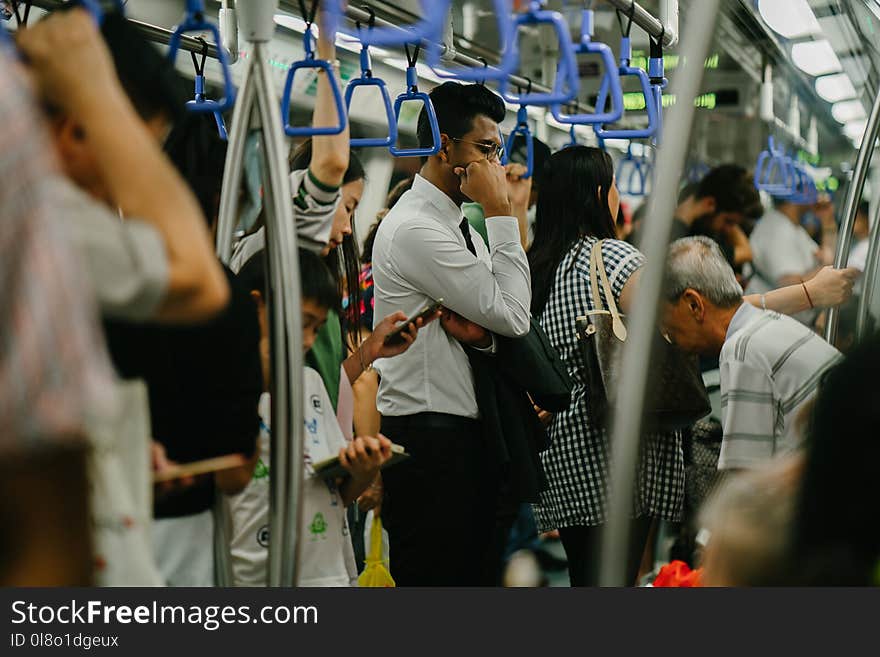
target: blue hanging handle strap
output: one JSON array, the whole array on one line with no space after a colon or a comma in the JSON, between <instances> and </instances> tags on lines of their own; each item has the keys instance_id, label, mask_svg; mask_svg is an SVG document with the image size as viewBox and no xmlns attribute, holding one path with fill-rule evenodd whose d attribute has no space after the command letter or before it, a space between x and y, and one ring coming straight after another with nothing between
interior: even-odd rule
<instances>
[{"instance_id":1,"label":"blue hanging handle strap","mask_svg":"<svg viewBox=\"0 0 880 657\"><path fill-rule=\"evenodd\" d=\"M514 71L518 67L520 60L518 32L521 26L546 24L553 27L559 44L559 62L557 70L557 80L552 91L544 93L531 93L515 95L508 92L510 81L509 76L502 79L499 86L499 92L506 101L523 105L542 106L551 106L555 104L566 104L576 98L579 90L579 78L574 48L571 42L569 28L563 16L558 12L543 9L546 0L532 0L527 11L516 16L513 22L511 37L502 57L500 69Z\"/></svg>"},{"instance_id":2,"label":"blue hanging handle strap","mask_svg":"<svg viewBox=\"0 0 880 657\"><path fill-rule=\"evenodd\" d=\"M225 51L222 46L222 40L217 26L207 21L205 17L203 0L186 0L186 12L182 22L175 27L169 42L169 60L173 63L176 59L179 50L182 35L188 32L200 32L207 31L211 33L217 46L217 56L222 68L224 81L224 97L218 101L206 101L187 106L189 111L196 112L225 112L233 106L235 99L235 89L232 81L232 77Z\"/></svg>"},{"instance_id":3,"label":"blue hanging handle strap","mask_svg":"<svg viewBox=\"0 0 880 657\"><path fill-rule=\"evenodd\" d=\"M405 48L408 65L406 72L407 90L396 98L394 104L395 129L399 132L398 126L402 105L409 101L417 101L423 103L431 129L433 142L433 147L404 149L398 148L395 142L389 149L390 154L395 157L409 157L413 156L426 157L437 154L441 147L441 138L437 116L430 98L428 94L419 91L418 84L417 64L420 51L420 45L416 44L413 55L410 51L409 44L405 44Z\"/></svg>"},{"instance_id":4,"label":"blue hanging handle strap","mask_svg":"<svg viewBox=\"0 0 880 657\"><path fill-rule=\"evenodd\" d=\"M206 99L204 68L207 57L208 43L201 37L196 38L202 44L201 61L198 60L195 52L190 52L195 71L194 79L195 83L195 90L194 99L186 102L187 110L194 113L203 113L212 112L218 128L218 135L225 141L229 139L222 113L218 102Z\"/></svg>"},{"instance_id":5,"label":"blue hanging handle strap","mask_svg":"<svg viewBox=\"0 0 880 657\"><path fill-rule=\"evenodd\" d=\"M389 148L396 145L397 139L397 123L391 99L385 82L379 78L375 77L372 71L370 54L368 45L363 45L360 54L361 76L357 78L352 78L345 90L345 102L346 112L350 113L351 102L355 91L358 87L376 87L380 94L385 110L388 127L388 136L383 138L358 138L349 140L351 147L378 147ZM370 23L367 31L374 29L375 14L371 7L364 7L370 13ZM360 23L356 23L358 32L362 33Z\"/></svg>"},{"instance_id":6,"label":"blue hanging handle strap","mask_svg":"<svg viewBox=\"0 0 880 657\"><path fill-rule=\"evenodd\" d=\"M289 68L282 97L281 113L284 121L284 131L287 136L294 137L326 136L339 134L345 129L347 119L344 100L331 63L325 60L316 58L314 50L314 36L312 32L312 28L320 0L313 0L310 11L306 10L304 0L298 0L306 25L303 37L305 55L304 59L294 63ZM337 113L337 125L320 127L308 126L297 127L290 124L290 112L292 100L293 84L296 72L305 69L321 70L326 76L332 92Z\"/></svg>"},{"instance_id":7,"label":"blue hanging handle strap","mask_svg":"<svg viewBox=\"0 0 880 657\"><path fill-rule=\"evenodd\" d=\"M777 148L772 134L768 139L768 148L759 154L754 173L754 186L760 191L764 191L772 196L782 198L789 196L795 192L796 183L793 163L783 150Z\"/></svg>"},{"instance_id":8,"label":"blue hanging handle strap","mask_svg":"<svg viewBox=\"0 0 880 657\"><path fill-rule=\"evenodd\" d=\"M619 184L621 193L631 196L645 196L650 163L642 158L636 158L632 153L632 142L628 146L626 154L619 163L616 176Z\"/></svg>"},{"instance_id":9,"label":"blue hanging handle strap","mask_svg":"<svg viewBox=\"0 0 880 657\"><path fill-rule=\"evenodd\" d=\"M665 78L665 66L663 54L663 40L666 27L662 27L660 36L656 38L649 36L649 51L648 74L654 100L657 110L657 124L656 131L653 137L653 144L659 145L662 135L663 121L662 93L669 81Z\"/></svg>"},{"instance_id":10,"label":"blue hanging handle strap","mask_svg":"<svg viewBox=\"0 0 880 657\"><path fill-rule=\"evenodd\" d=\"M592 41L594 17L594 11L585 8L582 13L581 38L578 46L575 50L575 54L593 54L601 57L605 71L603 81L610 91L611 99L611 110L604 113L604 103L596 106L596 112L592 114L586 113L565 115L562 110L562 104L553 104L550 112L559 123L567 124L595 125L616 122L622 117L624 109L622 88L617 63L610 47L605 44ZM558 92L560 85L564 84L565 78L557 75L556 86Z\"/></svg>"},{"instance_id":11,"label":"blue hanging handle strap","mask_svg":"<svg viewBox=\"0 0 880 657\"><path fill-rule=\"evenodd\" d=\"M620 77L636 77L640 82L642 93L645 99L648 118L648 127L644 129L630 129L606 130L599 124L594 125L594 132L599 139L637 139L654 137L658 132L661 120L659 115L660 101L647 73L640 68L631 66L632 49L630 36L635 4L630 11L628 23L624 26L622 19L622 15L618 10L618 19L621 23L622 35L620 47L620 63L618 71ZM604 107L609 89L609 83L607 77L602 80L597 100L597 107Z\"/></svg>"},{"instance_id":12,"label":"blue hanging handle strap","mask_svg":"<svg viewBox=\"0 0 880 657\"><path fill-rule=\"evenodd\" d=\"M517 124L508 137L505 146L504 154L502 158L502 164L507 165L510 161L510 154L512 153L517 135L521 135L525 139L527 156L526 163L526 173L521 177L526 178L531 178L534 171L534 139L528 124L527 105L521 105L517 113ZM529 80L529 87L531 87L531 80ZM530 93L530 90L525 93Z\"/></svg>"},{"instance_id":13,"label":"blue hanging handle strap","mask_svg":"<svg viewBox=\"0 0 880 657\"><path fill-rule=\"evenodd\" d=\"M517 63L515 59L502 60L498 67L489 69L484 59L484 67L463 67L449 70L449 63L442 61L443 49L443 39L446 23L452 3L451 0L433 0L424 4L431 6L436 14L432 19L435 24L435 33L426 36L428 42L427 63L439 77L472 82L505 80L513 73ZM512 0L492 0L498 35L499 51L516 38L510 17L513 12Z\"/></svg>"}]
</instances>

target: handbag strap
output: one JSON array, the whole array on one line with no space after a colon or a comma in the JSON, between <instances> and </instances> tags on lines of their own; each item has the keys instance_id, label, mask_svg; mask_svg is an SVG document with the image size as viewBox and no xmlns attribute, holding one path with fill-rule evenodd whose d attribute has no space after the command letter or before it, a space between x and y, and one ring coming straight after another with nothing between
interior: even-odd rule
<instances>
[{"instance_id":1,"label":"handbag strap","mask_svg":"<svg viewBox=\"0 0 880 657\"><path fill-rule=\"evenodd\" d=\"M605 240L599 240L592 247L590 261L590 274L591 290L599 310L605 310L599 291L599 279L601 279L602 290L608 310L612 318L612 329L615 337L622 342L627 339L627 330L620 315L607 274L602 257L602 247Z\"/></svg>"}]
</instances>

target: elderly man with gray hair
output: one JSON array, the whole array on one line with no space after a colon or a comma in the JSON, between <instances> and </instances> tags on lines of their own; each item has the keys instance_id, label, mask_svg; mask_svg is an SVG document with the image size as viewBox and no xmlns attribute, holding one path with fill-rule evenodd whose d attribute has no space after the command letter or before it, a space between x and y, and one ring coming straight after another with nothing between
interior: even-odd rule
<instances>
[{"instance_id":1,"label":"elderly man with gray hair","mask_svg":"<svg viewBox=\"0 0 880 657\"><path fill-rule=\"evenodd\" d=\"M723 439L718 467L722 469L752 468L777 455L795 451L801 443L798 416L801 410L815 395L823 373L840 359L842 354L809 329L790 317L756 307L752 298L746 300L732 270L716 243L706 237L690 237L673 242L669 250L662 327L668 339L685 351L709 355L720 355Z\"/></svg>"}]
</instances>

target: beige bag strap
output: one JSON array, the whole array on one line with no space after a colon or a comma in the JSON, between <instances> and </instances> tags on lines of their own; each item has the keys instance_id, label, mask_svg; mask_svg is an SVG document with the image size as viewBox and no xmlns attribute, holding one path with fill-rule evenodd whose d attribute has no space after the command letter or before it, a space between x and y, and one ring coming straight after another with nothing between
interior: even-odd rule
<instances>
[{"instance_id":1,"label":"beige bag strap","mask_svg":"<svg viewBox=\"0 0 880 657\"><path fill-rule=\"evenodd\" d=\"M612 317L612 329L618 340L623 341L627 340L627 330L623 322L615 301L612 288L609 281L601 253L604 240L598 240L591 249L590 268L590 280L592 293L600 310L604 309L599 292L598 278L601 278L602 289L608 309Z\"/></svg>"}]
</instances>

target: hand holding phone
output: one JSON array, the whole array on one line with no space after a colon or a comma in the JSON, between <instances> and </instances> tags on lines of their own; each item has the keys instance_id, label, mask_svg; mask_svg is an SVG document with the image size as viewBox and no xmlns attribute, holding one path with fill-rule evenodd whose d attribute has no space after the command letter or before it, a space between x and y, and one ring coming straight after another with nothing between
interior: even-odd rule
<instances>
[{"instance_id":1,"label":"hand holding phone","mask_svg":"<svg viewBox=\"0 0 880 657\"><path fill-rule=\"evenodd\" d=\"M385 337L383 344L387 346L398 345L402 344L404 341L402 333L407 330L411 324L417 324L420 319L425 323L434 318L442 308L444 300L442 298L422 308L421 310L401 324Z\"/></svg>"}]
</instances>

